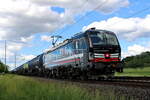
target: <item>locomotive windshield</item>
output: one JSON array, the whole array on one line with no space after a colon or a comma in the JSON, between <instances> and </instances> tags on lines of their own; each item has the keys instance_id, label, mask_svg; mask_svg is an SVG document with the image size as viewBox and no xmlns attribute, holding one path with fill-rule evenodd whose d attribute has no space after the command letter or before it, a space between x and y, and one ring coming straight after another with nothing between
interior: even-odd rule
<instances>
[{"instance_id":1,"label":"locomotive windshield","mask_svg":"<svg viewBox=\"0 0 150 100\"><path fill-rule=\"evenodd\" d=\"M101 31L99 32L92 32L90 35L91 40L94 46L95 45L119 45L117 39L115 35L110 32Z\"/></svg>"}]
</instances>

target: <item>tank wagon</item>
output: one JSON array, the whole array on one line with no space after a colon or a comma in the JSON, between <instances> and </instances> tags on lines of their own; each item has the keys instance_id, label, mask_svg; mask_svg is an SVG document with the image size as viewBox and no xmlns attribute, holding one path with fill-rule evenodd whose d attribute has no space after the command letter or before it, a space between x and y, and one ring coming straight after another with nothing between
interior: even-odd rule
<instances>
[{"instance_id":1,"label":"tank wagon","mask_svg":"<svg viewBox=\"0 0 150 100\"><path fill-rule=\"evenodd\" d=\"M58 45L54 47L50 50L38 56L32 60L26 63L28 65L27 69L22 66L23 69L26 69L27 73L34 73L42 75L49 77L58 78L74 78L79 77L86 78L94 76L99 76L103 75L110 76L114 75L115 72L123 72L123 68L121 60L121 48L118 40L116 36L113 32L105 30L100 30L93 28L92 28L88 30L87 31L75 34L71 39L68 39Z\"/></svg>"},{"instance_id":2,"label":"tank wagon","mask_svg":"<svg viewBox=\"0 0 150 100\"><path fill-rule=\"evenodd\" d=\"M43 68L43 54L41 54L31 60L14 69L15 70L12 70L13 73L25 75L40 75L40 77L42 73L41 72L43 71L41 71Z\"/></svg>"}]
</instances>

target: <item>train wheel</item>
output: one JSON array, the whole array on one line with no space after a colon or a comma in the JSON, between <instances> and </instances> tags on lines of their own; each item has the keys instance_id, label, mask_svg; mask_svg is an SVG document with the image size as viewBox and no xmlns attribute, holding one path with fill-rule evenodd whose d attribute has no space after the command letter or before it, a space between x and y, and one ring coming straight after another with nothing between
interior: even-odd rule
<instances>
[{"instance_id":1,"label":"train wheel","mask_svg":"<svg viewBox=\"0 0 150 100\"><path fill-rule=\"evenodd\" d=\"M88 80L88 76L86 71L82 72L82 73L80 77L81 80Z\"/></svg>"},{"instance_id":2,"label":"train wheel","mask_svg":"<svg viewBox=\"0 0 150 100\"><path fill-rule=\"evenodd\" d=\"M69 80L72 80L73 78L71 74L69 77L68 75Z\"/></svg>"},{"instance_id":3,"label":"train wheel","mask_svg":"<svg viewBox=\"0 0 150 100\"><path fill-rule=\"evenodd\" d=\"M83 75L79 77L81 78L79 79L84 80L88 80L88 76L87 75Z\"/></svg>"}]
</instances>

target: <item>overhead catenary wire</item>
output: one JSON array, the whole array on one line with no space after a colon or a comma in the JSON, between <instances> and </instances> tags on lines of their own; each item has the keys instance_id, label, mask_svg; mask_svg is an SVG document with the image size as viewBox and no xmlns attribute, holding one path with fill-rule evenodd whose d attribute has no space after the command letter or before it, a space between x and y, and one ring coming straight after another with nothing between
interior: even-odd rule
<instances>
[{"instance_id":1,"label":"overhead catenary wire","mask_svg":"<svg viewBox=\"0 0 150 100\"><path fill-rule=\"evenodd\" d=\"M59 34L64 33L73 27L74 27L74 25L78 23L84 18L92 14L93 13L88 13L90 14L87 14L79 18L73 25L69 27L65 30L60 32ZM147 7L142 9L126 17L129 18L134 17L135 16L146 11L150 9L150 6ZM105 0L104 3L101 4L96 7L92 10L90 11L94 11L104 6L109 0ZM114 23L113 24L113 25L118 23L123 21L119 21ZM106 25L108 26L112 25L111 23L110 25Z\"/></svg>"},{"instance_id":2,"label":"overhead catenary wire","mask_svg":"<svg viewBox=\"0 0 150 100\"><path fill-rule=\"evenodd\" d=\"M150 6L147 7L142 9L126 17L126 18L130 18L135 16L146 11L150 9ZM118 23L123 22L123 19L122 21L118 21L108 25L106 26L108 27L113 25L113 26Z\"/></svg>"},{"instance_id":3,"label":"overhead catenary wire","mask_svg":"<svg viewBox=\"0 0 150 100\"><path fill-rule=\"evenodd\" d=\"M3 57L0 57L0 61L3 61L5 65L9 64L13 62L15 67L17 66L17 60L16 53L14 53L15 58L12 58L8 57L8 53L7 55L8 51L8 47L11 43L11 45L14 43L22 44L26 44L28 43L24 42L17 40L19 41L15 40L0 40L0 42L4 43L4 46L0 46L0 48L4 48L4 52L2 53L4 53ZM10 59L14 59L15 60L10 60ZM6 71L6 67L4 70ZM2 55L1 54L1 56L2 56Z\"/></svg>"},{"instance_id":4,"label":"overhead catenary wire","mask_svg":"<svg viewBox=\"0 0 150 100\"><path fill-rule=\"evenodd\" d=\"M53 35L51 34L50 38L52 38L52 42L53 48L58 40L59 37L60 39L63 38L63 37L58 34L62 33L62 31L60 32L56 35ZM85 3L80 7L82 7L81 10L83 10L86 5L87 5L89 0L84 0L87 2ZM56 39L54 42L55 37ZM61 37L62 38L60 38L60 37Z\"/></svg>"},{"instance_id":5,"label":"overhead catenary wire","mask_svg":"<svg viewBox=\"0 0 150 100\"><path fill-rule=\"evenodd\" d=\"M89 0L85 0L86 3L82 4L81 6L81 10L83 10L86 5L87 5ZM63 32L62 31L58 33L59 34ZM51 35L55 34L55 33L51 33ZM62 24L64 24L63 22ZM57 33L56 33L56 34L57 34Z\"/></svg>"},{"instance_id":6,"label":"overhead catenary wire","mask_svg":"<svg viewBox=\"0 0 150 100\"><path fill-rule=\"evenodd\" d=\"M58 34L64 33L73 27L73 25L75 25L81 21L81 20L90 15L92 14L90 13L91 14L86 14L82 16L71 26L66 29L67 30L62 31L59 33ZM105 1L101 3L101 4L97 6L92 10L90 11L94 11L103 7L109 0L105 0ZM88 0L87 1L88 3ZM87 3L86 2L86 4L87 4ZM85 7L85 6L84 5L84 7Z\"/></svg>"}]
</instances>

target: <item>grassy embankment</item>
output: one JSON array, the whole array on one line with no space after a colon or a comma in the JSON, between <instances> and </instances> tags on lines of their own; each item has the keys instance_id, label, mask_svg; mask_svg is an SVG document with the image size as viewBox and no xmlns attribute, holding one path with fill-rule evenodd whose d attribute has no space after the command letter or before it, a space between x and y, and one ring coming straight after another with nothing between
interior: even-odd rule
<instances>
[{"instance_id":1,"label":"grassy embankment","mask_svg":"<svg viewBox=\"0 0 150 100\"><path fill-rule=\"evenodd\" d=\"M142 68L135 68L137 69L133 68L128 68L124 69L124 72L122 73L117 73L114 75L119 76L149 76L150 78L150 67L146 67Z\"/></svg>"},{"instance_id":2,"label":"grassy embankment","mask_svg":"<svg viewBox=\"0 0 150 100\"><path fill-rule=\"evenodd\" d=\"M116 98L112 92L105 94L101 94L99 91L92 93L92 91L88 92L86 88L82 88L68 83L67 84L55 82L40 82L39 80L27 77L14 75L0 75L0 100L116 100ZM123 98L122 96L120 100L124 100L124 96Z\"/></svg>"}]
</instances>

